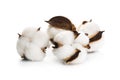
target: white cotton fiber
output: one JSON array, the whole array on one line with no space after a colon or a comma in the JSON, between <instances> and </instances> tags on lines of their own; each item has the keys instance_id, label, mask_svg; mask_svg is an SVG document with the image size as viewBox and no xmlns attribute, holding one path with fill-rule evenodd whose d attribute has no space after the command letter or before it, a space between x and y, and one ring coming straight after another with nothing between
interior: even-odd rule
<instances>
[{"instance_id":1,"label":"white cotton fiber","mask_svg":"<svg viewBox=\"0 0 120 80\"><path fill-rule=\"evenodd\" d=\"M33 37L36 33L37 32L37 28L33 27L28 27L24 29L22 33L23 36L29 38L33 38Z\"/></svg>"},{"instance_id":2,"label":"white cotton fiber","mask_svg":"<svg viewBox=\"0 0 120 80\"><path fill-rule=\"evenodd\" d=\"M25 37L20 37L22 38L19 38L17 42L17 46L15 47L17 47L17 51L20 55L22 57L24 55L26 46L29 45L29 39Z\"/></svg>"},{"instance_id":3,"label":"white cotton fiber","mask_svg":"<svg viewBox=\"0 0 120 80\"><path fill-rule=\"evenodd\" d=\"M66 31L63 29L52 27L51 25L47 26L49 27L47 30L48 34L50 38L51 39L55 37L59 32Z\"/></svg>"},{"instance_id":4,"label":"white cotton fiber","mask_svg":"<svg viewBox=\"0 0 120 80\"><path fill-rule=\"evenodd\" d=\"M32 37L34 38L33 43L34 43L40 47L41 48L45 48L43 47L48 46L49 42L49 37L47 33L42 31L40 31L36 32L36 34Z\"/></svg>"},{"instance_id":5,"label":"white cotton fiber","mask_svg":"<svg viewBox=\"0 0 120 80\"><path fill-rule=\"evenodd\" d=\"M75 48L69 45L65 45L61 47L56 49L53 49L53 52L58 58L63 60L71 56L74 52Z\"/></svg>"},{"instance_id":6,"label":"white cotton fiber","mask_svg":"<svg viewBox=\"0 0 120 80\"><path fill-rule=\"evenodd\" d=\"M60 43L64 45L68 45L73 43L74 39L74 35L72 31L64 31L59 33L54 37L54 41Z\"/></svg>"},{"instance_id":7,"label":"white cotton fiber","mask_svg":"<svg viewBox=\"0 0 120 80\"><path fill-rule=\"evenodd\" d=\"M87 22L87 23L80 25L79 28L78 32L80 31L84 31L82 32L87 33L89 38L90 38L100 31L100 29L98 25L93 22Z\"/></svg>"},{"instance_id":8,"label":"white cotton fiber","mask_svg":"<svg viewBox=\"0 0 120 80\"><path fill-rule=\"evenodd\" d=\"M74 41L75 43L79 43L83 46L85 46L89 44L89 39L87 35L85 35L85 32L84 34L81 30L80 33L76 39Z\"/></svg>"},{"instance_id":9,"label":"white cotton fiber","mask_svg":"<svg viewBox=\"0 0 120 80\"><path fill-rule=\"evenodd\" d=\"M25 55L27 58L28 59L34 61L44 60L42 59L45 57L45 53L42 51L40 47L32 43L30 43L28 47L27 47L25 51Z\"/></svg>"}]
</instances>

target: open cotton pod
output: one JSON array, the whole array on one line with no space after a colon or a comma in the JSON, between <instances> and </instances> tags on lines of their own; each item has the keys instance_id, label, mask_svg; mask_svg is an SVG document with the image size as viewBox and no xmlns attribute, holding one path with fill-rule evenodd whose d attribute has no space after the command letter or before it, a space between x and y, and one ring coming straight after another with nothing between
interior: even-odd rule
<instances>
[{"instance_id":1,"label":"open cotton pod","mask_svg":"<svg viewBox=\"0 0 120 80\"><path fill-rule=\"evenodd\" d=\"M72 31L77 29L75 27L73 23L72 25L72 22L67 18L63 16L54 16L56 17L52 17L49 21L44 21L47 22L49 24L48 29L48 34L49 34L51 39L58 33L65 30L71 30Z\"/></svg>"},{"instance_id":2,"label":"open cotton pod","mask_svg":"<svg viewBox=\"0 0 120 80\"><path fill-rule=\"evenodd\" d=\"M78 32L82 31L83 32L86 34L88 34L89 40L89 45L87 49L88 52L92 52L97 51L102 44L103 36L103 32L105 31L101 31L98 25L93 22L92 21L92 20L88 21L83 21L81 25L79 26L77 30L78 30Z\"/></svg>"},{"instance_id":3,"label":"open cotton pod","mask_svg":"<svg viewBox=\"0 0 120 80\"><path fill-rule=\"evenodd\" d=\"M74 32L70 31L64 31L59 33L54 37L53 41L54 47L53 52L57 57L58 58L64 62L64 63L68 64L72 64L79 63L83 61L83 57L86 57L82 55L84 55L84 51L86 56L86 51L80 44L80 43L75 43L78 44L80 45L74 46L76 45L72 45L75 44L74 42L75 38L76 38L76 34Z\"/></svg>"},{"instance_id":4,"label":"open cotton pod","mask_svg":"<svg viewBox=\"0 0 120 80\"><path fill-rule=\"evenodd\" d=\"M54 49L53 48L53 52L57 58L63 61L64 63L69 64L75 64L83 62L86 57L86 53L87 54L85 49L81 46L82 47L78 49L78 47L77 49L75 45L75 47L71 45L62 45L64 46Z\"/></svg>"},{"instance_id":5,"label":"open cotton pod","mask_svg":"<svg viewBox=\"0 0 120 80\"><path fill-rule=\"evenodd\" d=\"M46 49L49 42L49 37L47 33L46 32L42 32L40 29L40 28L29 27L29 28L24 29L21 35L20 33L19 36L17 43L17 50L20 55L23 59L35 61L38 61L43 59L45 55L45 49Z\"/></svg>"}]
</instances>

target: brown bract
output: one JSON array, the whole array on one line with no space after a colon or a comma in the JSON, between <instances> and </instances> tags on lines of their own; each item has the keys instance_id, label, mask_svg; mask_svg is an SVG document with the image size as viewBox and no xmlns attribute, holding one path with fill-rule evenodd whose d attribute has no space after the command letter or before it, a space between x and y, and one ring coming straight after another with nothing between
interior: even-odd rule
<instances>
[{"instance_id":1,"label":"brown bract","mask_svg":"<svg viewBox=\"0 0 120 80\"><path fill-rule=\"evenodd\" d=\"M63 44L56 42L52 39L50 39L50 40L54 46L52 47L54 48L58 48L63 46Z\"/></svg>"},{"instance_id":2,"label":"brown bract","mask_svg":"<svg viewBox=\"0 0 120 80\"><path fill-rule=\"evenodd\" d=\"M82 24L83 25L87 23L89 21L83 21Z\"/></svg>"},{"instance_id":3,"label":"brown bract","mask_svg":"<svg viewBox=\"0 0 120 80\"><path fill-rule=\"evenodd\" d=\"M79 55L79 54L81 51L77 49L76 49L73 55L72 54L69 58L63 59L67 62L65 63L69 63L76 59Z\"/></svg>"},{"instance_id":4,"label":"brown bract","mask_svg":"<svg viewBox=\"0 0 120 80\"><path fill-rule=\"evenodd\" d=\"M18 37L19 39L22 35L18 33Z\"/></svg>"},{"instance_id":5,"label":"brown bract","mask_svg":"<svg viewBox=\"0 0 120 80\"><path fill-rule=\"evenodd\" d=\"M75 39L81 34L76 31L73 31Z\"/></svg>"},{"instance_id":6,"label":"brown bract","mask_svg":"<svg viewBox=\"0 0 120 80\"><path fill-rule=\"evenodd\" d=\"M40 31L40 27L36 30L39 31Z\"/></svg>"},{"instance_id":7,"label":"brown bract","mask_svg":"<svg viewBox=\"0 0 120 80\"><path fill-rule=\"evenodd\" d=\"M84 48L90 49L91 48L89 44L83 47L86 47Z\"/></svg>"},{"instance_id":8,"label":"brown bract","mask_svg":"<svg viewBox=\"0 0 120 80\"><path fill-rule=\"evenodd\" d=\"M102 37L102 33L105 31L99 31L96 35L91 38L90 39L90 43L101 39Z\"/></svg>"},{"instance_id":9,"label":"brown bract","mask_svg":"<svg viewBox=\"0 0 120 80\"><path fill-rule=\"evenodd\" d=\"M23 56L20 57L24 59L22 60L29 60L25 55L24 53Z\"/></svg>"},{"instance_id":10,"label":"brown bract","mask_svg":"<svg viewBox=\"0 0 120 80\"><path fill-rule=\"evenodd\" d=\"M48 48L46 47L40 49L45 53L45 50Z\"/></svg>"},{"instance_id":11,"label":"brown bract","mask_svg":"<svg viewBox=\"0 0 120 80\"><path fill-rule=\"evenodd\" d=\"M44 21L46 22L53 26L54 27L67 30L76 30L75 25L74 27L74 23L73 25L72 23L68 18L61 16L56 16L52 18L48 21Z\"/></svg>"}]
</instances>

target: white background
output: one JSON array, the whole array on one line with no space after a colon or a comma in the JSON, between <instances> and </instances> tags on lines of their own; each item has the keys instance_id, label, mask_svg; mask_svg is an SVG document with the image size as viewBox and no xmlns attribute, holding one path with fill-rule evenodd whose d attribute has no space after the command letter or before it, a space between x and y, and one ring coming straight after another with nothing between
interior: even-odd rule
<instances>
[{"instance_id":1,"label":"white background","mask_svg":"<svg viewBox=\"0 0 120 80\"><path fill-rule=\"evenodd\" d=\"M7 0L0 0L0 80L89 80L120 80L120 35L120 29L119 31L120 23L120 4L119 0L58 0ZM56 15L60 15L68 17L73 23L77 26L81 24L81 21L86 20L93 19L93 21L97 23L101 28L101 30L105 30L105 39L103 47L97 52L92 54L89 54L85 62L81 64L75 65L64 65L60 63L52 53L48 50L48 52L46 58L41 62L27 62L21 61L21 59L16 50L17 32L21 33L22 30L26 27L32 26L35 27L42 27L43 30L47 29L47 25L44 21L49 19L54 16L58 16Z\"/></svg>"}]
</instances>

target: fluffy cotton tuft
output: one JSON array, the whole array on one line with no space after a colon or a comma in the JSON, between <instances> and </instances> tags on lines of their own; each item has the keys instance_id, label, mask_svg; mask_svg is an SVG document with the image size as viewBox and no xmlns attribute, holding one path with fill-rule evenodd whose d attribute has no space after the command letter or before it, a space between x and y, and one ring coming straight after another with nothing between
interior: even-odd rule
<instances>
[{"instance_id":1,"label":"fluffy cotton tuft","mask_svg":"<svg viewBox=\"0 0 120 80\"><path fill-rule=\"evenodd\" d=\"M89 44L89 39L87 35L85 35L85 32L84 34L81 30L80 33L76 39L74 41L75 43L79 43L83 46L85 46Z\"/></svg>"},{"instance_id":2,"label":"fluffy cotton tuft","mask_svg":"<svg viewBox=\"0 0 120 80\"><path fill-rule=\"evenodd\" d=\"M36 28L30 27L28 29L27 27L24 31L23 29L22 35L18 38L17 45L17 50L21 57L24 58L28 59L29 60L35 61L42 60L44 58L45 54L44 50L47 46L49 42L49 37L46 32L44 32L40 31L40 28Z\"/></svg>"},{"instance_id":3,"label":"fluffy cotton tuft","mask_svg":"<svg viewBox=\"0 0 120 80\"><path fill-rule=\"evenodd\" d=\"M65 45L61 47L56 49L53 49L53 53L60 59L64 60L66 58L70 56L74 53L75 48L69 45Z\"/></svg>"},{"instance_id":4,"label":"fluffy cotton tuft","mask_svg":"<svg viewBox=\"0 0 120 80\"><path fill-rule=\"evenodd\" d=\"M89 38L90 38L99 32L100 30L99 26L93 22L87 22L87 23L80 25L78 29L78 33L80 31L84 31L82 32L87 33Z\"/></svg>"},{"instance_id":5,"label":"fluffy cotton tuft","mask_svg":"<svg viewBox=\"0 0 120 80\"><path fill-rule=\"evenodd\" d=\"M25 37L20 37L22 38L19 38L17 42L17 46L15 47L17 47L17 51L20 55L21 57L24 56L25 50L25 49L29 44L29 39Z\"/></svg>"},{"instance_id":6,"label":"fluffy cotton tuft","mask_svg":"<svg viewBox=\"0 0 120 80\"><path fill-rule=\"evenodd\" d=\"M23 36L29 38L33 38L33 37L36 33L37 32L37 28L33 27L28 27L24 29L22 33Z\"/></svg>"},{"instance_id":7,"label":"fluffy cotton tuft","mask_svg":"<svg viewBox=\"0 0 120 80\"><path fill-rule=\"evenodd\" d=\"M60 43L64 45L68 45L73 43L74 39L74 35L72 31L64 31L59 33L54 37L54 41Z\"/></svg>"},{"instance_id":8,"label":"fluffy cotton tuft","mask_svg":"<svg viewBox=\"0 0 120 80\"><path fill-rule=\"evenodd\" d=\"M35 45L34 43L30 43L28 47L27 47L25 51L25 55L27 58L28 59L34 61L44 60L42 59L45 57L45 53L41 50L39 46Z\"/></svg>"},{"instance_id":9,"label":"fluffy cotton tuft","mask_svg":"<svg viewBox=\"0 0 120 80\"><path fill-rule=\"evenodd\" d=\"M49 34L48 36L47 32L39 31L37 32L36 33L33 37L34 38L33 43L34 43L40 47L41 48L45 48L43 47L48 46L49 42L48 44L49 38Z\"/></svg>"},{"instance_id":10,"label":"fluffy cotton tuft","mask_svg":"<svg viewBox=\"0 0 120 80\"><path fill-rule=\"evenodd\" d=\"M56 28L50 25L47 27L49 27L47 31L51 40L53 38L60 32L65 31L64 29Z\"/></svg>"}]
</instances>

